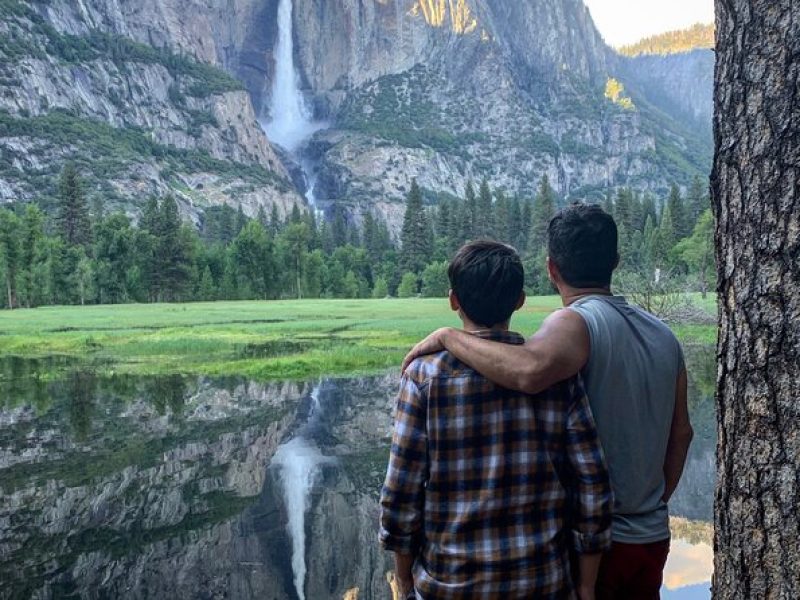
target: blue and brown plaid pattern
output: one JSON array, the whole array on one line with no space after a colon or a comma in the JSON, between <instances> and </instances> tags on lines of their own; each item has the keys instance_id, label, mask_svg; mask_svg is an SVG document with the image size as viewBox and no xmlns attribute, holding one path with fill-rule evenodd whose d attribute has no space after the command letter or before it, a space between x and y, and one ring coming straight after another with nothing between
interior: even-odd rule
<instances>
[{"instance_id":1,"label":"blue and brown plaid pattern","mask_svg":"<svg viewBox=\"0 0 800 600\"><path fill-rule=\"evenodd\" d=\"M578 552L599 552L610 548L612 497L608 475L589 405L579 378L568 380L535 397L499 388L446 352L415 360L403 377L396 409L394 433L388 470L381 496L380 540L385 549L418 556L413 572L418 595L426 599L574 598L568 559L570 544ZM512 344L525 343L520 335L509 332L485 332L477 335Z\"/></svg>"}]
</instances>

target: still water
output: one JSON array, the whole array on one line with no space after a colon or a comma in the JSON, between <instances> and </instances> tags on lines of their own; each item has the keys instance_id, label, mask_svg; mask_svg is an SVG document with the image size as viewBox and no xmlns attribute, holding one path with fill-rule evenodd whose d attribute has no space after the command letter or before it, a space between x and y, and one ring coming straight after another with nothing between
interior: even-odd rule
<instances>
[{"instance_id":1,"label":"still water","mask_svg":"<svg viewBox=\"0 0 800 600\"><path fill-rule=\"evenodd\" d=\"M379 377L304 383L260 384L237 379L100 377L62 361L26 361L6 357L0 365L0 598L136 598L391 599L390 558L376 546L377 500L388 453L396 373ZM696 433L685 476L673 502L673 540L663 597L669 599L708 598L712 556L710 533L714 476L713 351L689 348L692 412Z\"/></svg>"}]
</instances>

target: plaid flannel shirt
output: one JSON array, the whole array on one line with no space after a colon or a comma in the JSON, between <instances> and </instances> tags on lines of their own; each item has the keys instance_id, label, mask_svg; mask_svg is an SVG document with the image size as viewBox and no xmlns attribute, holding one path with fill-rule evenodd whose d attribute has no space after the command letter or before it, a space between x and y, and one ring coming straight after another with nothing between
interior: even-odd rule
<instances>
[{"instance_id":1,"label":"plaid flannel shirt","mask_svg":"<svg viewBox=\"0 0 800 600\"><path fill-rule=\"evenodd\" d=\"M386 550L415 555L414 576L416 592L424 599L574 598L568 558L570 544L579 554L606 551L611 543L612 496L608 474L589 405L579 377L567 380L534 397L500 388L446 352L415 360L401 380L389 465L381 496L380 542ZM491 331L477 335L511 344L522 344L525 340L516 333Z\"/></svg>"}]
</instances>

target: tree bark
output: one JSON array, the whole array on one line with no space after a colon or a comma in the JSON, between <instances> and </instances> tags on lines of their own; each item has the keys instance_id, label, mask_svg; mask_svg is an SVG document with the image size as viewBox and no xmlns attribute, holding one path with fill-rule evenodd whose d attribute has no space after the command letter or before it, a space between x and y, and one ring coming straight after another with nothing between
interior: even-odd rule
<instances>
[{"instance_id":1,"label":"tree bark","mask_svg":"<svg viewBox=\"0 0 800 600\"><path fill-rule=\"evenodd\" d=\"M715 157L712 185L719 284L719 318L717 401L718 415L718 481L715 502L715 553L714 596L718 599L800 599L800 199L800 3L796 0L716 0L717 54L715 81Z\"/></svg>"}]
</instances>

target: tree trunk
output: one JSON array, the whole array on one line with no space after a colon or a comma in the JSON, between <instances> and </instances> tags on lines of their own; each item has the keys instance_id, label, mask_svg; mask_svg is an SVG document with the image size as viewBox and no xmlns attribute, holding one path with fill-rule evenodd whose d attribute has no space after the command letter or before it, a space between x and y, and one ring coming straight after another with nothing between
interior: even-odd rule
<instances>
[{"instance_id":1,"label":"tree trunk","mask_svg":"<svg viewBox=\"0 0 800 600\"><path fill-rule=\"evenodd\" d=\"M716 151L712 183L720 299L717 396L718 418L718 481L715 502L715 571L713 587L716 599L800 599L800 198L800 3L795 0L716 0L717 52L715 99L715 133Z\"/></svg>"}]
</instances>

